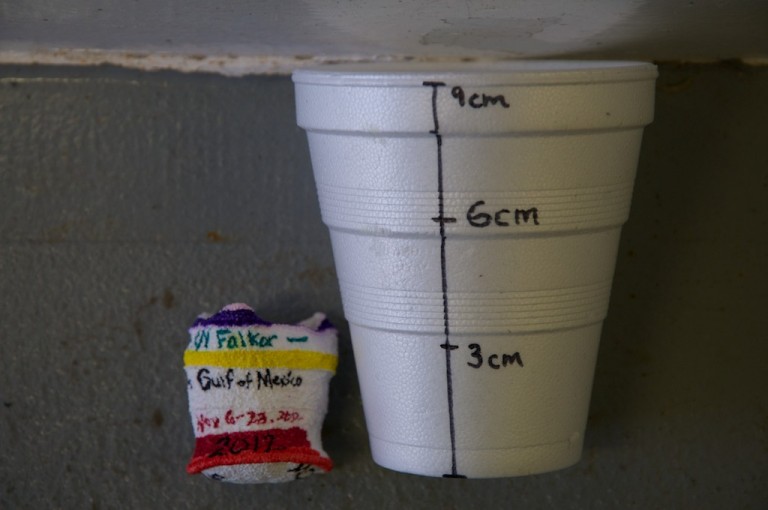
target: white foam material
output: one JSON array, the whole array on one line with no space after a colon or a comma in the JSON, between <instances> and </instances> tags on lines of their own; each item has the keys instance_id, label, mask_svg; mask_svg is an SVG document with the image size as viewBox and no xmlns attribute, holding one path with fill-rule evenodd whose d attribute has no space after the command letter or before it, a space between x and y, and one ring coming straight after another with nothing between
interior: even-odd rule
<instances>
[{"instance_id":1,"label":"white foam material","mask_svg":"<svg viewBox=\"0 0 768 510\"><path fill-rule=\"evenodd\" d=\"M226 307L212 317L201 317L190 330L190 343L184 355L191 421L196 440L195 452L188 468L189 473L202 473L215 480L237 483L269 483L296 480L317 472L329 471L333 464L321 445L321 431L328 404L328 385L337 365L337 332L320 313L293 326L264 323L247 305L235 304Z\"/></svg>"},{"instance_id":2,"label":"white foam material","mask_svg":"<svg viewBox=\"0 0 768 510\"><path fill-rule=\"evenodd\" d=\"M435 476L495 477L544 472L573 464L580 457L601 325L607 311L621 225L627 221L643 127L653 119L655 67L646 63L574 62L520 62L465 66L349 66L298 71L294 74L298 122L307 132L323 218L330 230L345 312L349 321L373 454L377 463L396 470Z\"/></svg>"}]
</instances>

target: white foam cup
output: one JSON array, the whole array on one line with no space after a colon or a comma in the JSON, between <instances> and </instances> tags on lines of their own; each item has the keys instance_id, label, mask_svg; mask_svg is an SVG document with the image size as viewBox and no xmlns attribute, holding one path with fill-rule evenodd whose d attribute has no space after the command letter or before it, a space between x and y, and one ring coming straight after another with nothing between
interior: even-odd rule
<instances>
[{"instance_id":1,"label":"white foam cup","mask_svg":"<svg viewBox=\"0 0 768 510\"><path fill-rule=\"evenodd\" d=\"M294 72L298 122L307 132L323 219L329 227L346 318L349 322L374 461L390 469L432 476L467 477L517 476L559 469L576 463L581 454L601 325L606 316L620 230L628 215L643 127L652 120L656 69L652 64L632 62L523 61L476 64L388 64L331 66Z\"/></svg>"}]
</instances>

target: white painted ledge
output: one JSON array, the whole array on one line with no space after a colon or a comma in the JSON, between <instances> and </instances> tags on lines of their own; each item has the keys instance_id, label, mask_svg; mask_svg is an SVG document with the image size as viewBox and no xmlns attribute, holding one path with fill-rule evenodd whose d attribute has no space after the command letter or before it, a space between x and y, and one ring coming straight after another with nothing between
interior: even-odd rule
<instances>
[{"instance_id":1,"label":"white painted ledge","mask_svg":"<svg viewBox=\"0 0 768 510\"><path fill-rule=\"evenodd\" d=\"M287 73L302 65L333 61L436 60L535 58L586 58L705 62L734 59L756 64L768 64L768 2L761 0L568 0L404 1L359 0L353 3L333 0L229 0L221 3L204 0L169 0L161 3L144 0L75 0L63 3L55 0L0 0L0 64L117 65L147 70L165 69L214 72L229 75Z\"/></svg>"}]
</instances>

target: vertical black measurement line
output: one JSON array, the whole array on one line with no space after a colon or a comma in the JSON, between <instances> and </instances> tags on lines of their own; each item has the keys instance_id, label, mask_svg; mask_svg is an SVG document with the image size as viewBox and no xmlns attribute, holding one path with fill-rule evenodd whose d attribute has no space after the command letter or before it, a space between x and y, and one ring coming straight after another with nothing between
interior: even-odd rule
<instances>
[{"instance_id":1,"label":"vertical black measurement line","mask_svg":"<svg viewBox=\"0 0 768 510\"><path fill-rule=\"evenodd\" d=\"M431 105L432 109L432 114L434 126L434 129L429 132L436 135L439 137L439 124L437 110L437 92L439 87L447 86L444 82L437 82L425 81L422 85L432 87Z\"/></svg>"},{"instance_id":2,"label":"vertical black measurement line","mask_svg":"<svg viewBox=\"0 0 768 510\"><path fill-rule=\"evenodd\" d=\"M442 137L440 133L437 109L437 98L438 88L447 85L442 82L425 81L422 85L432 87L432 110L434 129L429 132L435 135L437 155L438 205L438 216L431 219L439 224L439 228L441 243L440 253L444 332L445 341L440 346L445 352L447 391L449 422L449 429L451 445L451 472L442 476L449 478L466 478L457 473L455 429L453 406L453 391L451 361L451 352L459 347L450 343L450 336L448 302L447 298L448 286L446 264L446 242L445 223L456 223L456 218L446 217L444 213L444 198L442 152Z\"/></svg>"}]
</instances>

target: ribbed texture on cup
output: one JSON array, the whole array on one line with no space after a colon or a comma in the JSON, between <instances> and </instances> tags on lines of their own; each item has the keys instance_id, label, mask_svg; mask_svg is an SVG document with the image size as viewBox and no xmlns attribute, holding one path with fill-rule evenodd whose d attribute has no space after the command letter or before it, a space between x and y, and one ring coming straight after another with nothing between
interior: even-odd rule
<instances>
[{"instance_id":1,"label":"ribbed texture on cup","mask_svg":"<svg viewBox=\"0 0 768 510\"><path fill-rule=\"evenodd\" d=\"M621 225L627 219L643 126L652 120L655 67L644 63L515 62L447 66L353 66L295 73L298 124L307 129L323 219L329 226L345 312L349 324L375 461L394 469L429 475L506 476L557 469L575 463L581 450L601 324L607 311Z\"/></svg>"},{"instance_id":2,"label":"ribbed texture on cup","mask_svg":"<svg viewBox=\"0 0 768 510\"><path fill-rule=\"evenodd\" d=\"M294 75L298 124L307 130L323 220L333 232L335 254L347 319L361 326L393 331L439 333L448 328L457 334L510 334L577 327L602 321L607 310L618 229L628 218L642 127L652 120L656 67L645 63L611 62L549 62L488 63L474 66L352 66L299 71ZM596 244L588 250L583 246L590 233L614 230L616 235L594 237Z\"/></svg>"},{"instance_id":3,"label":"ribbed texture on cup","mask_svg":"<svg viewBox=\"0 0 768 510\"><path fill-rule=\"evenodd\" d=\"M451 331L456 334L478 334L508 332L527 332L568 328L598 322L604 319L610 294L611 282L606 281L586 286L546 290L487 293L452 292L447 295ZM429 292L368 288L341 280L341 286L347 319L353 323L381 329L430 333L442 333L444 328L442 292Z\"/></svg>"},{"instance_id":4,"label":"ribbed texture on cup","mask_svg":"<svg viewBox=\"0 0 768 510\"><path fill-rule=\"evenodd\" d=\"M496 212L502 211L497 220L515 228L514 233L549 233L572 230L595 229L623 224L628 216L633 186L631 181L608 186L557 190L490 192L444 192L445 215L457 219L454 223L446 224L447 235L508 236L511 231L493 227L496 220ZM435 221L431 219L436 213L436 192L426 192L342 188L317 182L317 188L324 222L331 228L386 233L436 235ZM477 197L483 197L482 204L478 204L470 214L469 207L479 202ZM537 211L534 218L533 207ZM470 215L475 224L470 223Z\"/></svg>"}]
</instances>

